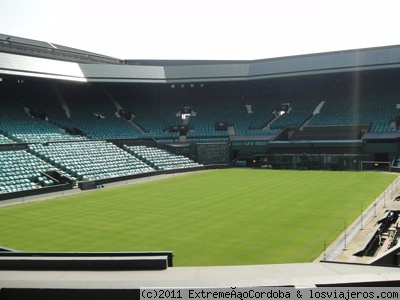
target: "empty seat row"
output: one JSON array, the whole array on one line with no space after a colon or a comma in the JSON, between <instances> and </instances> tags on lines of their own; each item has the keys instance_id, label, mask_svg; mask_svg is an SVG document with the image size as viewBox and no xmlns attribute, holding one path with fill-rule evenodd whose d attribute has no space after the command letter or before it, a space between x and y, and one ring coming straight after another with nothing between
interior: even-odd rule
<instances>
[{"instance_id":1,"label":"empty seat row","mask_svg":"<svg viewBox=\"0 0 400 300\"><path fill-rule=\"evenodd\" d=\"M4 151L0 152L0 159L1 163L0 168L0 193L7 193L35 189L43 186L48 186L55 183L42 176L42 172L54 170L55 168L51 165L45 162L24 150L19 150L17 151Z\"/></svg>"},{"instance_id":2,"label":"empty seat row","mask_svg":"<svg viewBox=\"0 0 400 300\"><path fill-rule=\"evenodd\" d=\"M66 172L79 180L92 180L146 173L154 171L154 168L146 164L120 148L110 143L103 141L89 141L85 142L74 142L58 143L45 145L37 144L29 145L30 152Z\"/></svg>"},{"instance_id":3,"label":"empty seat row","mask_svg":"<svg viewBox=\"0 0 400 300\"><path fill-rule=\"evenodd\" d=\"M144 161L157 170L168 170L177 169L198 167L202 165L195 162L187 157L181 155L177 155L170 152L166 150L153 147L139 146L130 146L124 145L124 149L135 156Z\"/></svg>"}]
</instances>

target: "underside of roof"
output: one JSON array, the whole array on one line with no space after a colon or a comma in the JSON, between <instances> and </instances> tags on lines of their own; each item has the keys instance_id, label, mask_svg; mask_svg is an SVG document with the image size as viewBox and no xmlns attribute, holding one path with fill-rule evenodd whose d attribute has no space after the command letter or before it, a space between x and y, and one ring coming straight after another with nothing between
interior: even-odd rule
<instances>
[{"instance_id":1,"label":"underside of roof","mask_svg":"<svg viewBox=\"0 0 400 300\"><path fill-rule=\"evenodd\" d=\"M0 74L7 74L21 76L29 76L77 81L100 82L130 82L167 83L235 81L240 81L286 77L372 70L400 68L400 45L351 50L303 55L250 61L194 61L154 60L150 61L132 60L122 60L54 44L7 36L0 33Z\"/></svg>"}]
</instances>

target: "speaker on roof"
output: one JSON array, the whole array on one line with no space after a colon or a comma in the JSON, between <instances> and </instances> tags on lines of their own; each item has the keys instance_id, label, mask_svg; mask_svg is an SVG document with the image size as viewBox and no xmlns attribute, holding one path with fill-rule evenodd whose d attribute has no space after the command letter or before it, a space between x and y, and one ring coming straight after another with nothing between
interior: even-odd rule
<instances>
[{"instance_id":1,"label":"speaker on roof","mask_svg":"<svg viewBox=\"0 0 400 300\"><path fill-rule=\"evenodd\" d=\"M118 112L118 113L121 117L126 119L128 120L132 120L133 116L134 117L133 113L129 110L125 109L120 109Z\"/></svg>"},{"instance_id":2,"label":"speaker on roof","mask_svg":"<svg viewBox=\"0 0 400 300\"><path fill-rule=\"evenodd\" d=\"M226 131L228 129L229 123L227 122L215 122L215 130L218 131Z\"/></svg>"},{"instance_id":3,"label":"speaker on roof","mask_svg":"<svg viewBox=\"0 0 400 300\"><path fill-rule=\"evenodd\" d=\"M171 125L168 127L168 131L171 132L179 132L179 126L177 125Z\"/></svg>"}]
</instances>

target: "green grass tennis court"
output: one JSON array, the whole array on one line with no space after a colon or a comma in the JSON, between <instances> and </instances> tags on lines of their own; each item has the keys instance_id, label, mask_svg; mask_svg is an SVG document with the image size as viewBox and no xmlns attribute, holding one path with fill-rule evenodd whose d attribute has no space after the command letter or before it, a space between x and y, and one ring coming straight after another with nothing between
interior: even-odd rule
<instances>
[{"instance_id":1,"label":"green grass tennis court","mask_svg":"<svg viewBox=\"0 0 400 300\"><path fill-rule=\"evenodd\" d=\"M306 262L312 261L323 251L324 240L328 246L344 229L344 220L349 224L394 180L397 175L377 172L349 172L228 169L197 172L129 185L106 188L50 200L0 207L0 245L24 251L174 251L174 266L236 265Z\"/></svg>"}]
</instances>

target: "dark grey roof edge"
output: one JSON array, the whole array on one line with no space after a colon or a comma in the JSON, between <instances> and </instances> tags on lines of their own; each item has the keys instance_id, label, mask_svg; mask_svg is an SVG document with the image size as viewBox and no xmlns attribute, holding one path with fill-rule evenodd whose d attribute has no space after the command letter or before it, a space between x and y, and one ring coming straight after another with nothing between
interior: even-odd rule
<instances>
[{"instance_id":1,"label":"dark grey roof edge","mask_svg":"<svg viewBox=\"0 0 400 300\"><path fill-rule=\"evenodd\" d=\"M61 61L78 62L86 81L91 82L160 82L167 83L240 81L269 79L296 76L314 75L347 72L353 72L388 69L400 69L400 45L385 46L308 54L253 60L122 60L118 60L68 47L57 49L57 44L47 43L48 47L43 42L14 37L18 46L13 45L12 37L9 41L7 35L0 34L0 52L32 57L36 56ZM163 74L160 78L159 72L153 73L156 67L163 68ZM23 41L31 42L31 46L26 46ZM38 50L32 53L31 48ZM39 73L34 75L40 77ZM42 77L46 77L45 73Z\"/></svg>"},{"instance_id":2,"label":"dark grey roof edge","mask_svg":"<svg viewBox=\"0 0 400 300\"><path fill-rule=\"evenodd\" d=\"M73 53L80 55L85 55L97 57L107 59L118 61L123 61L121 59L106 55L92 52L71 47L65 46L55 43L37 40L21 37L0 33L0 41L9 45L13 44L17 44L24 45L28 47L47 49L49 51L53 51L57 50L62 51Z\"/></svg>"},{"instance_id":3,"label":"dark grey roof edge","mask_svg":"<svg viewBox=\"0 0 400 300\"><path fill-rule=\"evenodd\" d=\"M348 54L352 53L363 52L369 50L382 50L386 49L387 50L391 48L395 49L396 48L400 49L400 44L394 44L390 45L378 46L370 47L366 47L350 49L336 50L332 51L314 52L305 54L293 55L289 55L285 56L277 57L262 59L258 59L251 61L256 63L261 62L273 60L277 60L290 58L311 57L316 56L314 55L322 56L327 55L344 54Z\"/></svg>"},{"instance_id":4,"label":"dark grey roof edge","mask_svg":"<svg viewBox=\"0 0 400 300\"><path fill-rule=\"evenodd\" d=\"M355 53L360 52L381 50L398 49L400 52L400 44L392 44L394 45L389 45L370 47L359 48L339 50L319 52L315 52L303 54L293 55L280 56L248 60L200 60L192 59L194 60L176 59L125 59L125 63L129 65L160 66L179 66L202 65L215 65L238 64L249 64L266 62L271 61L276 61L288 59L292 59L310 57L320 56L335 55L339 55ZM399 61L400 63L400 56Z\"/></svg>"},{"instance_id":5,"label":"dark grey roof edge","mask_svg":"<svg viewBox=\"0 0 400 300\"><path fill-rule=\"evenodd\" d=\"M124 61L125 64L132 65L157 66L177 66L200 65L215 65L238 64L247 64L256 63L286 59L290 58L293 59L307 57L312 57L316 55L321 56L340 54L346 54L360 52L388 49L400 49L400 45L395 44L391 45L368 47L349 49L319 52L315 52L296 55L290 55L256 59L246 60L201 60L191 59L193 60L177 59L121 59L110 56L83 50L50 42L42 41L0 33L0 40L6 41L9 39L12 43L12 39L18 39L20 43L24 43L28 45L36 45L39 43L46 45L50 48L53 46L57 47L61 47L72 52L75 51L78 53L87 53L88 55L92 55Z\"/></svg>"},{"instance_id":6,"label":"dark grey roof edge","mask_svg":"<svg viewBox=\"0 0 400 300\"><path fill-rule=\"evenodd\" d=\"M183 60L177 59L178 60L170 59L142 59L144 60L139 59L135 60L133 59L129 59L124 61L128 65L132 65L155 66L183 66L206 65L215 65L248 64L254 61L250 60L187 60L181 59Z\"/></svg>"}]
</instances>

